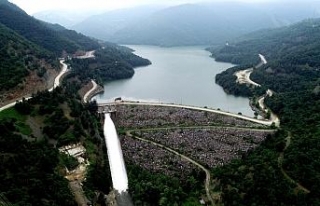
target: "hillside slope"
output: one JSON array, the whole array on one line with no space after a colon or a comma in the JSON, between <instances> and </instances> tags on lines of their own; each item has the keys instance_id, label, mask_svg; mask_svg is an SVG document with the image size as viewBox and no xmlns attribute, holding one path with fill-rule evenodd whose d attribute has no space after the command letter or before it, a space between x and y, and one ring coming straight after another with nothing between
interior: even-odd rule
<instances>
[{"instance_id":1,"label":"hillside slope","mask_svg":"<svg viewBox=\"0 0 320 206\"><path fill-rule=\"evenodd\" d=\"M106 54L102 54L104 63L102 65L98 63L101 67L97 71L101 72L100 74L90 75L86 71L81 74L83 79L92 78L101 79L100 83L105 80L131 77L134 73L133 67L150 64L148 60L143 59L133 54L131 50L109 43L102 43L71 30L66 29L60 25L43 22L35 19L26 14L23 10L5 0L0 0L0 59L1 63L0 68L0 104L1 106L11 101L15 101L24 96L29 96L34 93L47 89L53 85L53 81L60 69L60 65L57 58L64 57L83 53L83 51L96 50L103 46ZM102 72L108 69L108 74ZM84 77L84 73L89 75Z\"/></svg>"},{"instance_id":2,"label":"hillside slope","mask_svg":"<svg viewBox=\"0 0 320 206\"><path fill-rule=\"evenodd\" d=\"M0 23L0 63L1 61L0 70L0 105L9 101L28 94L34 93L40 90L46 89L54 77L60 67L52 54L52 53L29 41L15 32Z\"/></svg>"},{"instance_id":3,"label":"hillside slope","mask_svg":"<svg viewBox=\"0 0 320 206\"><path fill-rule=\"evenodd\" d=\"M310 19L291 26L273 30L264 30L243 37L241 41L232 43L213 52L213 56L219 60L228 61L240 64L254 64L259 53L265 55L268 62L265 66L254 69L250 79L275 92L272 97L266 97L266 103L272 111L280 116L282 130L271 140L267 140L263 146L239 161L213 171L215 176L220 180L220 187L226 205L253 205L319 205L320 201L319 195L320 181L318 168L320 162L319 158L320 153L318 147L320 143L319 134L320 112L320 87L319 83L320 75L320 48L320 19ZM233 92L238 86L233 79L234 67L216 77L218 82L223 77L224 81L219 83L227 90Z\"/></svg>"},{"instance_id":4,"label":"hillside slope","mask_svg":"<svg viewBox=\"0 0 320 206\"><path fill-rule=\"evenodd\" d=\"M161 6L141 6L143 7L123 9L108 12L101 14L91 16L76 24L68 27L89 36L104 40L111 41L113 40L113 36L119 31L131 25L135 25L136 22L145 19L152 14L157 11L158 11L164 8ZM35 15L36 18L42 19L41 16Z\"/></svg>"},{"instance_id":5,"label":"hillside slope","mask_svg":"<svg viewBox=\"0 0 320 206\"><path fill-rule=\"evenodd\" d=\"M35 44L40 45L44 48L61 56L62 51L65 51L69 53L73 53L78 50L91 50L100 46L96 41L75 32L64 29L64 30L57 31L50 28L45 24L27 14L17 6L5 0L2 0L0 4L0 23L11 29Z\"/></svg>"},{"instance_id":6,"label":"hillside slope","mask_svg":"<svg viewBox=\"0 0 320 206\"><path fill-rule=\"evenodd\" d=\"M316 8L320 8L320 4L314 1L310 1L302 3L296 2L282 2L251 3L219 2L203 4L188 4L164 8L158 7L147 9L141 7L114 11L99 15L93 16L70 28L72 28L85 34L101 39L123 44L148 44L165 46L198 45L223 44L227 41L244 34L263 28L274 28L291 24L306 18L319 16Z\"/></svg>"},{"instance_id":7,"label":"hillside slope","mask_svg":"<svg viewBox=\"0 0 320 206\"><path fill-rule=\"evenodd\" d=\"M258 54L261 53L268 59L268 67L267 71L266 68L255 70L252 75L252 79L263 85L268 87L277 92L284 92L291 91L292 87L299 89L306 89L311 84L310 80L315 81L319 75L318 72L318 68L320 65L320 59L318 58L320 54L320 19L309 19L291 26L278 29L268 30L263 30L241 37L242 41L232 43L220 49L212 50L213 56L219 61L225 61L240 64L256 63L259 59ZM303 85L303 88L296 88Z\"/></svg>"}]
</instances>

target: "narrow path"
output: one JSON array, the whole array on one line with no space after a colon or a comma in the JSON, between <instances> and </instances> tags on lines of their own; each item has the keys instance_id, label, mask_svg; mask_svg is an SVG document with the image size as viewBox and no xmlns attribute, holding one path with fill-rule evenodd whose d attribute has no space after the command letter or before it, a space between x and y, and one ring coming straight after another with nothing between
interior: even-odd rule
<instances>
[{"instance_id":1,"label":"narrow path","mask_svg":"<svg viewBox=\"0 0 320 206\"><path fill-rule=\"evenodd\" d=\"M284 153L290 145L291 144L292 136L289 131L287 138L286 137L286 142L285 146L283 150L280 154L278 158L278 165L281 171L281 172L288 181L296 185L298 189L308 194L309 192L310 194L310 190L309 190L293 179L287 174L283 167Z\"/></svg>"},{"instance_id":2,"label":"narrow path","mask_svg":"<svg viewBox=\"0 0 320 206\"><path fill-rule=\"evenodd\" d=\"M90 95L92 95L92 94L97 88L97 83L93 80L91 80L91 82L93 86L85 95L84 94L83 100L86 104L89 100Z\"/></svg>"},{"instance_id":3,"label":"narrow path","mask_svg":"<svg viewBox=\"0 0 320 206\"><path fill-rule=\"evenodd\" d=\"M205 186L206 193L208 200L212 203L210 204L214 206L215 204L210 192L210 182L211 178L210 171L203 166L197 162L186 156L164 145L157 143L153 141L149 140L139 137L135 136L130 133L130 131L127 131L126 134L128 136L138 140L152 144L168 151L190 162L198 167L205 172L206 175Z\"/></svg>"},{"instance_id":4,"label":"narrow path","mask_svg":"<svg viewBox=\"0 0 320 206\"><path fill-rule=\"evenodd\" d=\"M80 181L74 180L69 182L69 187L71 191L75 198L76 203L77 201L78 206L87 206L90 202L86 196L85 197L85 192L83 190L82 186L82 182Z\"/></svg>"}]
</instances>

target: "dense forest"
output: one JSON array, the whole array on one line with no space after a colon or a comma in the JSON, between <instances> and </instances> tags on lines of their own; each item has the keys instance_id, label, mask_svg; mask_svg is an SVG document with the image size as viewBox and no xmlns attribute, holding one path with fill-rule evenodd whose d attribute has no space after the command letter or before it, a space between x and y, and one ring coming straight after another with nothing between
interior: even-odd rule
<instances>
[{"instance_id":1,"label":"dense forest","mask_svg":"<svg viewBox=\"0 0 320 206\"><path fill-rule=\"evenodd\" d=\"M320 163L318 147L320 143L319 134L320 115L318 115L320 99L319 94L320 89L319 82L320 75L319 71L320 41L320 19L307 20L297 24L279 29L259 31L245 36L240 40L222 48L217 49L212 52L214 57L221 61L228 61L242 65L255 64L259 61L258 53L265 55L268 62L265 66L254 69L251 79L266 88L272 89L275 93L272 97L267 97L266 103L271 110L280 116L281 124L281 129L273 139L269 139L257 150L243 157L241 161L235 161L228 165L213 170L213 174L219 179L220 183L217 189L221 191L225 205L320 205L319 191L320 185L319 171ZM256 95L254 89L236 88L234 72L244 67L236 67L228 70L217 76L216 81L223 86L225 90L237 95L252 96Z\"/></svg>"},{"instance_id":2,"label":"dense forest","mask_svg":"<svg viewBox=\"0 0 320 206\"><path fill-rule=\"evenodd\" d=\"M175 205L196 206L200 204L198 198L203 192L203 183L204 175L200 173L195 172L186 179L182 181L180 177L169 176L165 174L159 173L155 173L142 168L139 166L134 164L126 163L127 170L129 182L129 192L132 196L133 201L134 205L138 206L147 205Z\"/></svg>"},{"instance_id":3,"label":"dense forest","mask_svg":"<svg viewBox=\"0 0 320 206\"><path fill-rule=\"evenodd\" d=\"M0 162L1 166L0 177L0 199L8 204L21 205L76 205L68 185L68 181L64 178L66 166L70 171L78 166L78 162L73 158L58 152L58 148L69 144L80 143L86 148L88 159L90 163L86 176L86 180L83 184L83 188L89 200L95 203L104 204L104 194L108 194L112 186L107 154L104 141L101 122L97 115L97 106L95 102L84 104L78 91L92 78L100 83L110 80L133 77L135 67L149 65L150 61L133 54L131 49L110 43L98 44L103 48L95 50L95 58L87 59L80 59L74 58L68 62L72 69L63 81L62 87L58 87L53 92L43 91L32 95L32 99L19 101L13 108L0 112L0 123L2 132L0 136L1 146L0 151L1 155ZM43 62L50 62L53 68L57 62L54 52L25 38L6 26L0 24L0 30L2 51L1 77L1 89L13 87L23 81L30 71L37 71L41 75L39 71L45 70ZM74 32L66 32L64 28L65 36L77 34ZM61 31L61 27L52 25L55 30ZM72 39L77 37L68 36ZM90 49L95 47L86 47Z\"/></svg>"},{"instance_id":4,"label":"dense forest","mask_svg":"<svg viewBox=\"0 0 320 206\"><path fill-rule=\"evenodd\" d=\"M8 202L18 205L76 205L69 189L67 180L63 178L65 166L72 170L78 163L58 152L57 148L69 144L81 142L87 150L90 163L84 184L84 189L88 198L103 203L103 197L96 200L97 190L104 194L108 194L112 186L106 148L104 143L101 123L97 116L97 106L95 101L84 105L78 92L88 79L95 78L100 82L116 79L127 78L133 76L133 67L148 65L149 61L133 54L131 49L107 43L103 48L95 52L95 58L87 59L74 59L70 61L73 70L64 78L63 87L58 87L52 92L45 91L34 94L30 100L24 100L16 104L14 108L1 112L0 119L2 133L0 137L1 143L1 166L0 179L2 187L0 193ZM40 187L45 189L46 185L56 185L40 192L36 192ZM16 147L25 148L17 151ZM33 156L26 161L27 156Z\"/></svg>"},{"instance_id":5,"label":"dense forest","mask_svg":"<svg viewBox=\"0 0 320 206\"><path fill-rule=\"evenodd\" d=\"M61 26L42 22L30 16L18 7L6 0L0 0L0 60L1 64L0 69L0 90L2 94L0 95L1 101L8 101L10 96L14 98L18 95L29 95L32 93L28 90L37 91L37 87L43 88L51 80L50 75L54 75L54 70L59 70L60 66L57 59L68 54L73 54L78 51L97 49L101 46L99 42L74 31L68 30ZM32 89L29 87L35 87Z\"/></svg>"},{"instance_id":6,"label":"dense forest","mask_svg":"<svg viewBox=\"0 0 320 206\"><path fill-rule=\"evenodd\" d=\"M53 27L32 17L27 14L17 6L5 0L1 0L0 5L0 23L11 29L27 39L32 42L60 56L64 50L69 53L73 53L78 50L90 50L98 48L99 46L98 42L89 38L85 36L69 30L60 28L59 30L54 29Z\"/></svg>"},{"instance_id":7,"label":"dense forest","mask_svg":"<svg viewBox=\"0 0 320 206\"><path fill-rule=\"evenodd\" d=\"M90 163L84 186L87 197L91 200L96 200L96 190L108 195L112 186L106 148L104 142L101 123L97 116L97 106L94 101L83 105L81 97L78 93L81 88L89 79L94 78L100 83L104 81L131 77L134 73L133 68L150 64L150 61L134 55L130 49L105 42L104 48L95 51L95 58L83 59L73 58L70 62L72 70L64 79L62 86L57 88L52 92L44 91L32 95L32 99L19 102L13 108L0 113L1 130L6 131L0 135L1 145L1 176L0 180L2 185L0 194L10 202L17 205L75 205L73 198L68 188L67 180L62 177L64 173L62 168L66 166L71 169L77 166L76 162L58 152L57 148L66 145L81 142L87 150ZM46 187L46 185L57 185L41 192L35 192L40 188ZM25 161L30 154L34 157ZM15 150L16 146L25 149ZM105 201L101 198L96 201ZM46 168L49 163L50 167Z\"/></svg>"},{"instance_id":8,"label":"dense forest","mask_svg":"<svg viewBox=\"0 0 320 206\"><path fill-rule=\"evenodd\" d=\"M44 66L52 66L54 63L53 58L51 58L50 53L36 45L32 43L0 23L0 60L1 64L0 71L0 90L6 90L17 85L22 82L25 77L29 75L29 71L37 71L38 76L43 75ZM47 58L47 63L41 62L43 58Z\"/></svg>"},{"instance_id":9,"label":"dense forest","mask_svg":"<svg viewBox=\"0 0 320 206\"><path fill-rule=\"evenodd\" d=\"M95 50L95 58L87 59L80 59L74 58L68 62L72 69L64 79L61 87L56 88L53 92L44 91L33 94L30 100L24 99L11 108L0 113L1 140L0 153L0 203L19 205L76 205L68 180L64 178L66 174L65 167L69 170L75 169L79 164L76 159L59 152L58 148L70 144L81 143L86 149L86 156L90 164L87 169L86 180L83 184L83 188L88 199L95 204L104 204L104 195L109 193L112 187L108 158L103 136L101 121L97 116L97 106L95 102L84 104L78 91L92 78L102 85L103 81L133 77L134 72L133 68L150 64L151 62L133 54L131 49L109 43L102 43L61 27L36 20L14 5L5 0L0 0L0 58L1 62L0 71L0 91L10 90L25 82L32 75L36 74L40 79L45 76L48 69L59 68L57 57L69 55L73 56L74 52L82 51Z\"/></svg>"},{"instance_id":10,"label":"dense forest","mask_svg":"<svg viewBox=\"0 0 320 206\"><path fill-rule=\"evenodd\" d=\"M100 121L96 114L97 107L94 102L87 104L82 104L76 91L79 89L80 85L75 82L70 82L64 87L59 87L52 92L40 92L34 95L32 99L17 103L15 107L4 111L0 113L0 117L1 133L0 138L1 144L0 149L1 153L0 164L0 192L1 196L6 198L8 202L17 205L76 205L72 194L68 186L68 181L64 177L64 167L71 169L78 165L69 157L65 157L57 148L72 143L81 142L87 149L87 153L90 163L89 170L87 174L87 181L83 184L89 198L95 197L95 191L100 191L106 194L110 191L111 185L111 179L109 171L105 147L103 139L102 129Z\"/></svg>"},{"instance_id":11,"label":"dense forest","mask_svg":"<svg viewBox=\"0 0 320 206\"><path fill-rule=\"evenodd\" d=\"M33 95L31 100L24 99L13 107L0 113L0 204L27 205L76 205L74 198L68 186L68 181L64 178L66 166L70 170L78 166L76 160L58 152L58 148L71 143L82 143L86 150L90 164L83 187L87 197L103 206L105 200L96 198L97 192L103 195L109 193L112 186L107 154L103 137L101 121L96 115L97 107L95 102L85 104L78 93L82 86L92 78L101 84L106 81L132 77L134 72L133 68L150 64L148 60L137 56L128 48L105 43L100 50L101 43L57 25L52 25L36 20L14 5L5 0L0 0L0 90L5 91L20 84L30 73L35 72L39 77L43 76L49 67L57 67L57 59L61 54L72 53L81 50L96 50L94 59L72 59L67 62L71 67L71 71L64 79L63 84L52 92L43 91ZM253 97L263 94L268 87L275 92L273 96L266 98L266 105L281 118L281 127L273 137L269 136L261 146L226 165L211 169L214 179L214 193L221 194L223 205L320 205L320 178L319 174L320 162L319 140L320 110L320 20L314 19L279 29L263 30L247 35L221 48L209 49L217 60L235 63L241 65L229 69L216 77L216 81L228 92L237 95ZM196 205L200 202L187 194L199 195L203 174L195 174L196 180L181 182L178 178L148 171L134 164L127 165L131 195L136 205L184 205ZM259 61L258 53L265 55L268 64L255 69L251 76L252 80L258 82L263 87L255 88L236 84L234 72L256 65Z\"/></svg>"}]
</instances>

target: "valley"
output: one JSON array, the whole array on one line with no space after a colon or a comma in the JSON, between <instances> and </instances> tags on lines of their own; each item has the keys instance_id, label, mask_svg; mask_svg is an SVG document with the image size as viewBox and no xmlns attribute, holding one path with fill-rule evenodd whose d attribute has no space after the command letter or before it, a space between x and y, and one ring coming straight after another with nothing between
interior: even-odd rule
<instances>
[{"instance_id":1,"label":"valley","mask_svg":"<svg viewBox=\"0 0 320 206\"><path fill-rule=\"evenodd\" d=\"M320 36L319 3L310 0L291 2L283 0L276 2L214 2L200 3L195 0L188 4L183 4L172 1L166 5L146 5L141 1L126 2L126 6L136 3L139 7L126 7L112 11L102 11L108 2L97 2L79 1L70 5L65 3L60 6L84 13L69 20L59 19L78 31L70 30L60 25L39 20L11 2L17 2L18 6L43 7L32 0L27 5L15 0L0 0L0 201L0 205L35 206L63 205L126 206L152 206L160 205L185 206L212 205L216 206L275 205L306 206L320 204L319 152L320 98ZM105 12L89 17L87 9L100 4L99 12ZM48 17L43 10L42 17L53 21L57 13L53 12ZM74 12L65 13L55 10L66 18ZM43 0L49 7L57 4ZM131 45L123 46L108 41ZM118 0L118 7L125 6Z\"/></svg>"}]
</instances>

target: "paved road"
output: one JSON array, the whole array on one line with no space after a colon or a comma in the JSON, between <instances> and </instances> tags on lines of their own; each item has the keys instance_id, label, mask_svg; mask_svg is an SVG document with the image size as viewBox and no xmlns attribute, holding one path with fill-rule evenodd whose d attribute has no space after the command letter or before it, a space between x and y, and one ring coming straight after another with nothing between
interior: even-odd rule
<instances>
[{"instance_id":1,"label":"paved road","mask_svg":"<svg viewBox=\"0 0 320 206\"><path fill-rule=\"evenodd\" d=\"M48 90L50 92L54 90L52 89L54 89L60 85L62 76L66 73L68 72L68 67L64 62L64 60L60 60L60 64L62 64L62 69L58 76L55 78L53 87Z\"/></svg>"},{"instance_id":2,"label":"paved road","mask_svg":"<svg viewBox=\"0 0 320 206\"><path fill-rule=\"evenodd\" d=\"M68 68L68 67L64 62L64 60L60 60L60 64L62 65L62 68L58 76L55 78L53 86L49 89L48 90L49 92L53 91L53 89L59 86L61 82L61 77L62 79L63 75L69 71ZM95 57L94 54L95 51L87 51L85 55L77 57L78 58L80 59L93 58ZM12 102L0 108L0 112L6 109L13 107L16 103L17 102ZM28 97L25 99L29 99L32 97ZM88 96L91 95L87 93L86 95ZM96 85L95 81L93 84ZM83 99L86 100L87 97ZM92 92L91 89L90 91Z\"/></svg>"},{"instance_id":3,"label":"paved road","mask_svg":"<svg viewBox=\"0 0 320 206\"><path fill-rule=\"evenodd\" d=\"M53 91L53 89L60 85L60 81L62 76L68 71L67 66L64 62L64 60L60 60L60 64L62 64L62 69L57 77L55 78L53 87L48 90L49 92ZM10 103L0 108L0 112L6 109L13 107L16 103L17 102L14 102ZM30 96L25 98L27 100L31 98Z\"/></svg>"},{"instance_id":4,"label":"paved road","mask_svg":"<svg viewBox=\"0 0 320 206\"><path fill-rule=\"evenodd\" d=\"M86 104L88 101L89 96L97 89L97 85L95 81L93 80L91 80L91 81L93 85L93 87L84 95L83 99Z\"/></svg>"},{"instance_id":5,"label":"paved road","mask_svg":"<svg viewBox=\"0 0 320 206\"><path fill-rule=\"evenodd\" d=\"M95 81L93 80L91 80L91 81L93 85L93 87L84 95L83 100L85 103L88 102L88 98L92 93L93 91L97 89L97 85ZM95 50L90 51L86 52L83 56L79 56L75 58L81 59L95 58L93 57L95 57L94 52L95 54Z\"/></svg>"},{"instance_id":6,"label":"paved road","mask_svg":"<svg viewBox=\"0 0 320 206\"><path fill-rule=\"evenodd\" d=\"M117 104L130 105L137 105L156 106L171 107L184 108L188 109L204 111L220 114L237 118L246 120L260 124L268 126L271 126L273 122L274 121L266 120L261 120L250 117L243 115L235 114L219 110L212 109L193 106L182 105L165 103L144 102L124 101L120 101L122 102L103 103L97 104L100 106L104 106Z\"/></svg>"}]
</instances>

